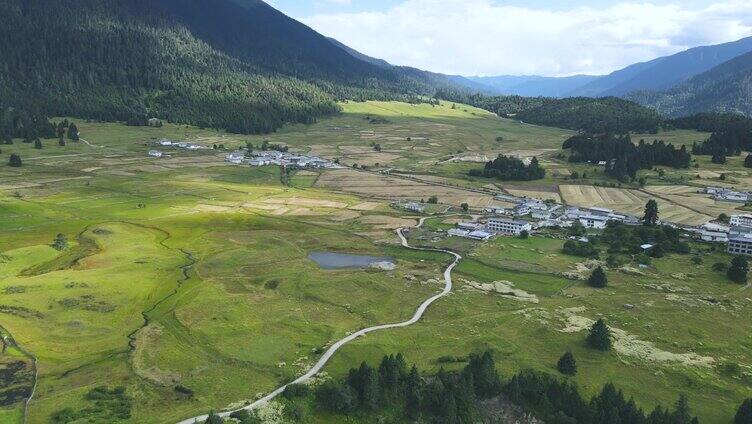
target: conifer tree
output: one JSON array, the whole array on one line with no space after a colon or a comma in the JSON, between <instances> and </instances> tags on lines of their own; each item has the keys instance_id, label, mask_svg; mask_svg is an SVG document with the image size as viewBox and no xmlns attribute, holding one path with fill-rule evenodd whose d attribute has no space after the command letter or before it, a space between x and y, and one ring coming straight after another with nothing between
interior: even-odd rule
<instances>
[{"instance_id":1,"label":"conifer tree","mask_svg":"<svg viewBox=\"0 0 752 424\"><path fill-rule=\"evenodd\" d=\"M34 142L34 148L37 149L41 149L43 148L41 140L38 137Z\"/></svg>"},{"instance_id":2,"label":"conifer tree","mask_svg":"<svg viewBox=\"0 0 752 424\"><path fill-rule=\"evenodd\" d=\"M405 387L405 412L407 417L414 420L419 419L423 402L423 384L416 366L414 365L406 378Z\"/></svg>"},{"instance_id":3,"label":"conifer tree","mask_svg":"<svg viewBox=\"0 0 752 424\"><path fill-rule=\"evenodd\" d=\"M590 330L587 340L588 345L593 348L598 350L605 351L610 350L612 347L611 332L603 319L600 319L594 323Z\"/></svg>"},{"instance_id":4,"label":"conifer tree","mask_svg":"<svg viewBox=\"0 0 752 424\"><path fill-rule=\"evenodd\" d=\"M593 271L590 276L588 280L588 284L592 287L597 288L605 288L608 283L607 276L602 266L597 266Z\"/></svg>"},{"instance_id":5,"label":"conifer tree","mask_svg":"<svg viewBox=\"0 0 752 424\"><path fill-rule=\"evenodd\" d=\"M752 424L752 398L748 398L741 404L736 414L734 424Z\"/></svg>"},{"instance_id":6,"label":"conifer tree","mask_svg":"<svg viewBox=\"0 0 752 424\"><path fill-rule=\"evenodd\" d=\"M22 166L22 162L21 157L17 154L11 154L9 160L9 166L14 167L20 167Z\"/></svg>"},{"instance_id":7,"label":"conifer tree","mask_svg":"<svg viewBox=\"0 0 752 424\"><path fill-rule=\"evenodd\" d=\"M748 168L752 168L752 154L748 154L745 159L744 163L744 167Z\"/></svg>"},{"instance_id":8,"label":"conifer tree","mask_svg":"<svg viewBox=\"0 0 752 424\"><path fill-rule=\"evenodd\" d=\"M653 198L647 202L644 215L643 220L644 225L651 226L656 226L659 216L659 212L657 203Z\"/></svg>"},{"instance_id":9,"label":"conifer tree","mask_svg":"<svg viewBox=\"0 0 752 424\"><path fill-rule=\"evenodd\" d=\"M728 268L727 275L732 281L739 283L743 283L747 282L748 278L749 264L747 258L743 256L739 255L733 258L731 262L731 266Z\"/></svg>"},{"instance_id":10,"label":"conifer tree","mask_svg":"<svg viewBox=\"0 0 752 424\"><path fill-rule=\"evenodd\" d=\"M557 364L557 369L563 374L571 376L575 375L577 372L577 367L575 358L571 351L567 351L559 360Z\"/></svg>"}]
</instances>

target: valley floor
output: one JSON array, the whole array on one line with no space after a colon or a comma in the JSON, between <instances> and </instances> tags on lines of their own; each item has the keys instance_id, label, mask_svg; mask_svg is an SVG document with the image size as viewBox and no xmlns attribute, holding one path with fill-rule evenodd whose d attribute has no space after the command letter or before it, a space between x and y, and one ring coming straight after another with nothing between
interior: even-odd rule
<instances>
[{"instance_id":1,"label":"valley floor","mask_svg":"<svg viewBox=\"0 0 752 424\"><path fill-rule=\"evenodd\" d=\"M479 109L449 104L438 106L372 102L343 104L344 114L310 126L292 126L270 136L237 136L173 124L158 128L76 122L85 140L62 147L49 140L41 151L21 142L2 147L2 157L19 152L25 164L20 168L0 167L0 329L3 339L0 422L23 422L24 400L37 385L28 407L28 422L107 422L170 423L218 409L241 406L302 375L333 342L363 327L411 319L419 303L441 291L449 254L403 249L394 229L417 226L419 215L390 207L390 202L439 198L430 211L440 213L467 202L472 211L508 205L493 198L496 191L552 198L568 203L638 212L649 198L657 197L665 219L698 224L739 206L712 201L695 192L704 185L717 184L718 169L703 162L698 170L651 175L648 187L593 187L606 177L595 172L589 180L569 181L570 166L555 156L569 131L502 120ZM450 227L458 215L429 218L424 229L410 231L409 244L453 250L465 256L454 271L455 285L451 295L436 301L415 326L370 334L341 348L316 379L342 375L365 359L375 364L384 354L400 352L425 371L462 366L444 360L484 350L493 350L504 377L527 367L555 374L556 359L569 348L577 357L581 371L574 380L588 396L611 380L646 409L672 404L684 392L703 423L727 423L752 386L751 288L731 283L712 268L715 262L728 262L728 256L706 245L692 245L702 264L691 263L692 255L672 255L654 260L648 269L610 269L611 286L597 292L579 280L594 264L562 254L563 239L555 234L526 240L503 238L481 243L443 237L437 230ZM234 167L223 160L227 151L264 140L288 145L292 150L338 160L348 169L281 174L278 167ZM498 154L539 155L551 172L544 182L507 184L467 177L465 171ZM313 250L395 257L397 269L323 270L307 257ZM587 350L583 341L587 326L601 316L616 330L616 351L604 354ZM222 144L227 150L164 150L169 156L153 158L146 155L160 137L189 141L209 147ZM746 184L751 175L732 162L732 183ZM493 289L498 281L530 295L510 297ZM701 133L659 134L689 143ZM67 246L59 251L51 245L59 233L67 238ZM335 417L310 417L315 422L331 422Z\"/></svg>"}]
</instances>

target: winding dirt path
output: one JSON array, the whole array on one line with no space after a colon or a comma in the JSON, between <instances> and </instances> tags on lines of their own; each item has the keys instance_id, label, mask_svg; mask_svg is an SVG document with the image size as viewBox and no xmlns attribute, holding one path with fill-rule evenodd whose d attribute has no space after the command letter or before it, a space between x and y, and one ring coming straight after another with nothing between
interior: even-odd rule
<instances>
[{"instance_id":1,"label":"winding dirt path","mask_svg":"<svg viewBox=\"0 0 752 424\"><path fill-rule=\"evenodd\" d=\"M462 258L459 254L447 250L415 247L410 246L403 232L406 228L399 228L397 233L403 247L414 250L440 252L452 255L455 259L444 271L445 286L442 292L431 297L420 305L410 320L398 323L386 324L365 328L351 334L335 343L327 350L313 367L305 374L290 383L278 388L262 398L238 410L253 410L269 402L281 394L288 385L300 384L307 381L320 372L336 352L346 344L360 337L372 332L389 329L406 327L417 323L422 317L429 306L437 300L449 294L452 290L453 285L451 273ZM203 415L181 421L177 424L191 424L205 421L209 415ZM224 418L229 416L234 410L217 414ZM421 218L416 228L420 228L424 223L426 218Z\"/></svg>"}]
</instances>

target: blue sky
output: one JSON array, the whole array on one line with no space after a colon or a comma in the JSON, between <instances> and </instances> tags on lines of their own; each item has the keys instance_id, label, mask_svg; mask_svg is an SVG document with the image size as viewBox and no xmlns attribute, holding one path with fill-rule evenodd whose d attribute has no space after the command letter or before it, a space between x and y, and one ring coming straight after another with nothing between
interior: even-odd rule
<instances>
[{"instance_id":1,"label":"blue sky","mask_svg":"<svg viewBox=\"0 0 752 424\"><path fill-rule=\"evenodd\" d=\"M364 53L400 65L407 65L438 72L467 75L533 74L555 76L579 74L604 74L631 64L678 52L695 46L723 43L752 35L752 0L598 0L322 0L267 0L269 4L325 35L333 37Z\"/></svg>"}]
</instances>

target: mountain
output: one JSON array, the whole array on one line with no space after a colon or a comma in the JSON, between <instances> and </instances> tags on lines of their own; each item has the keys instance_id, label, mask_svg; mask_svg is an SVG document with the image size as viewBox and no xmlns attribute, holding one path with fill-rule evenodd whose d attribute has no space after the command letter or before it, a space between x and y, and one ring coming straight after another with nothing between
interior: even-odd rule
<instances>
[{"instance_id":1,"label":"mountain","mask_svg":"<svg viewBox=\"0 0 752 424\"><path fill-rule=\"evenodd\" d=\"M577 75L569 77L516 76L474 77L468 77L467 79L475 83L489 87L493 90L493 94L506 95L515 95L535 97L541 96L546 97L563 97L568 93L581 87L600 77L587 75Z\"/></svg>"},{"instance_id":2,"label":"mountain","mask_svg":"<svg viewBox=\"0 0 752 424\"><path fill-rule=\"evenodd\" d=\"M588 96L592 97L615 96L624 96L634 91L651 90L667 90L740 55L752 51L752 36L736 41L718 45L697 47L669 56L660 58L650 61L632 65L603 77L598 78L583 86L566 93L567 96Z\"/></svg>"},{"instance_id":3,"label":"mountain","mask_svg":"<svg viewBox=\"0 0 752 424\"><path fill-rule=\"evenodd\" d=\"M177 122L220 128L243 133L272 131L287 122L307 123L338 111L336 100L345 99L413 100L420 96L431 96L437 87L453 85L448 79L410 69L378 66L358 58L318 33L258 0L215 0L211 2L185 0L0 0L0 106L39 109L49 115L63 115L105 120L130 120L135 117L154 116Z\"/></svg>"},{"instance_id":4,"label":"mountain","mask_svg":"<svg viewBox=\"0 0 752 424\"><path fill-rule=\"evenodd\" d=\"M686 116L702 112L724 112L741 113L752 117L752 51L719 65L710 70L692 78L683 84L666 91L644 91L633 93L630 98L642 104L650 106L669 116Z\"/></svg>"},{"instance_id":5,"label":"mountain","mask_svg":"<svg viewBox=\"0 0 752 424\"><path fill-rule=\"evenodd\" d=\"M352 56L364 62L372 64L382 68L390 68L393 66L386 61L382 59L374 58L370 56L364 54L344 44L333 38L328 38L329 41L339 48L345 51Z\"/></svg>"}]
</instances>

